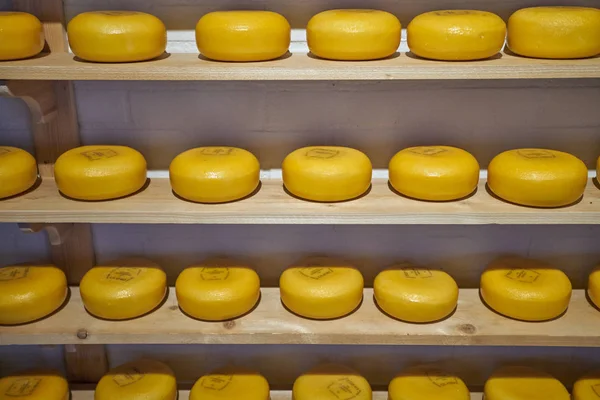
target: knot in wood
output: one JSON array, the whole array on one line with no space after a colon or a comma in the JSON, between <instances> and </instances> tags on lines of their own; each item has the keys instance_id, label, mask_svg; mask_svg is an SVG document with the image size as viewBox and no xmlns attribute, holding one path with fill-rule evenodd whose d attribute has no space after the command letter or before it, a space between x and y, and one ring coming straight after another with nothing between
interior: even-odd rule
<instances>
[{"instance_id":1,"label":"knot in wood","mask_svg":"<svg viewBox=\"0 0 600 400\"><path fill-rule=\"evenodd\" d=\"M233 329L236 325L235 321L231 320L232 321L227 321L223 323L224 328L229 330Z\"/></svg>"},{"instance_id":2,"label":"knot in wood","mask_svg":"<svg viewBox=\"0 0 600 400\"><path fill-rule=\"evenodd\" d=\"M476 332L477 331L475 326L471 324L462 324L458 326L458 329L461 333L469 335L475 334Z\"/></svg>"},{"instance_id":3,"label":"knot in wood","mask_svg":"<svg viewBox=\"0 0 600 400\"><path fill-rule=\"evenodd\" d=\"M77 331L77 334L76 334L79 339L83 339L81 340L87 339L88 335L88 334L87 330L83 329L81 329Z\"/></svg>"}]
</instances>

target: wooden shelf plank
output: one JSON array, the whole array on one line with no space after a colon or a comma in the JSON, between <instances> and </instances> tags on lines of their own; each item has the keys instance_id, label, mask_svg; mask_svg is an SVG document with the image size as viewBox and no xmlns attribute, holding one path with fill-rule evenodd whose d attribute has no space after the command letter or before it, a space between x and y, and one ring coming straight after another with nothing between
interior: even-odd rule
<instances>
[{"instance_id":1,"label":"wooden shelf plank","mask_svg":"<svg viewBox=\"0 0 600 400\"><path fill-rule=\"evenodd\" d=\"M546 79L569 78L600 78L600 57L580 60L545 60L529 59L503 53L499 58L473 62L441 62L419 59L402 52L397 58L365 62L339 62L316 59L300 53L290 54L287 58L259 63L223 63L202 59L196 54L170 54L158 60L137 63L115 64L90 63L76 60L72 54L66 53L44 54L36 58L20 61L0 62L0 79L25 80L182 80L186 81L201 80L281 80L289 81L308 80L438 80L461 79Z\"/></svg>"},{"instance_id":2,"label":"wooden shelf plank","mask_svg":"<svg viewBox=\"0 0 600 400\"><path fill-rule=\"evenodd\" d=\"M583 198L579 203L559 209L538 209L509 204L493 197L487 191L482 181L476 194L462 201L439 203L418 201L402 197L391 191L385 180L374 180L371 191L366 195L353 201L338 203L318 203L301 200L286 194L280 180L264 180L260 190L253 196L238 202L216 205L191 203L176 197L173 193L168 179L160 178L153 179L143 191L126 198L103 202L86 202L67 199L58 192L53 179L47 178L34 190L21 196L0 201L0 222L93 223L152 223L203 224L600 224L600 190L590 181Z\"/></svg>"},{"instance_id":3,"label":"wooden shelf plank","mask_svg":"<svg viewBox=\"0 0 600 400\"><path fill-rule=\"evenodd\" d=\"M204 322L195 320L183 314L177 305L175 290L171 289L167 301L157 310L140 318L127 321L107 321L98 319L85 312L78 288L73 287L69 301L63 309L44 320L19 326L0 326L0 344L122 344L127 343L150 344L303 344L422 345L495 345L518 346L600 346L600 312L589 304L583 290L574 290L570 308L564 315L553 321L533 323L512 320L499 315L490 310L480 301L478 289L461 289L457 311L445 320L430 324L413 324L397 321L383 314L374 303L372 289L365 289L364 300L360 308L350 315L340 319L329 321L308 320L292 314L281 305L278 288L263 288L260 304L250 313L234 321L220 322Z\"/></svg>"}]
</instances>

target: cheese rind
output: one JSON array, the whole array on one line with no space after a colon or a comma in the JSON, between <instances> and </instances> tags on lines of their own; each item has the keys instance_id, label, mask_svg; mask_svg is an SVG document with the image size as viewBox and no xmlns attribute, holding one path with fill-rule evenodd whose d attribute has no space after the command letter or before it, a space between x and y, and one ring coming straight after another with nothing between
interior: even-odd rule
<instances>
[{"instance_id":1,"label":"cheese rind","mask_svg":"<svg viewBox=\"0 0 600 400\"><path fill-rule=\"evenodd\" d=\"M361 400L372 400L372 390L367 380L355 371L345 366L332 364L325 364L316 367L305 373L296 379L293 386L292 394L293 400L338 400L342 399Z\"/></svg>"},{"instance_id":2,"label":"cheese rind","mask_svg":"<svg viewBox=\"0 0 600 400\"><path fill-rule=\"evenodd\" d=\"M589 276L588 280L588 284L587 291L589 299L593 302L593 304L600 308L600 264L594 268L594 269Z\"/></svg>"},{"instance_id":3,"label":"cheese rind","mask_svg":"<svg viewBox=\"0 0 600 400\"><path fill-rule=\"evenodd\" d=\"M227 367L212 372L203 376L195 383L190 392L189 400L270 400L270 395L269 384L263 376L256 372L237 367Z\"/></svg>"},{"instance_id":4,"label":"cheese rind","mask_svg":"<svg viewBox=\"0 0 600 400\"><path fill-rule=\"evenodd\" d=\"M269 11L216 11L204 15L196 25L196 40L198 49L203 56L218 61L243 62L272 60L285 55L288 51L291 39L291 28L289 22L280 14Z\"/></svg>"},{"instance_id":5,"label":"cheese rind","mask_svg":"<svg viewBox=\"0 0 600 400\"><path fill-rule=\"evenodd\" d=\"M29 58L39 54L43 50L45 42L43 28L42 24L38 18L31 14L22 12L0 11L0 61L15 60Z\"/></svg>"},{"instance_id":6,"label":"cheese rind","mask_svg":"<svg viewBox=\"0 0 600 400\"><path fill-rule=\"evenodd\" d=\"M36 182L38 178L38 172L36 160L31 154L19 148L4 146L0 146L0 199L17 195L30 189Z\"/></svg>"},{"instance_id":7,"label":"cheese rind","mask_svg":"<svg viewBox=\"0 0 600 400\"><path fill-rule=\"evenodd\" d=\"M312 17L309 21L307 27L307 36L308 46L312 54L318 57L334 60L369 60L385 58L394 54L399 47L401 36L401 24L397 17L390 13L384 11L367 9L336 9L322 12Z\"/></svg>"},{"instance_id":8,"label":"cheese rind","mask_svg":"<svg viewBox=\"0 0 600 400\"><path fill-rule=\"evenodd\" d=\"M129 11L94 11L81 13L72 19L68 25L68 38L71 49L76 56L83 60L95 62L117 63L122 62L134 62L150 60L159 57L165 52L167 41L165 24L155 16L146 13Z\"/></svg>"},{"instance_id":9,"label":"cheese rind","mask_svg":"<svg viewBox=\"0 0 600 400\"><path fill-rule=\"evenodd\" d=\"M408 45L412 53L424 58L437 60L460 61L484 59L496 55L504 45L506 34L506 23L497 15L489 12L472 10L440 10L425 13L417 16L410 23L407 29Z\"/></svg>"},{"instance_id":10,"label":"cheese rind","mask_svg":"<svg viewBox=\"0 0 600 400\"><path fill-rule=\"evenodd\" d=\"M576 381L573 387L572 394L572 400L598 400L600 397L600 371L596 370L591 372L580 378Z\"/></svg>"},{"instance_id":11,"label":"cheese rind","mask_svg":"<svg viewBox=\"0 0 600 400\"><path fill-rule=\"evenodd\" d=\"M497 369L486 382L484 388L484 394L485 400L570 400L570 395L562 383L547 373L528 367L508 366Z\"/></svg>"},{"instance_id":12,"label":"cheese rind","mask_svg":"<svg viewBox=\"0 0 600 400\"><path fill-rule=\"evenodd\" d=\"M34 321L47 316L57 310L64 302L68 293L66 276L62 270L53 265L20 265L0 268L0 324L7 325L15 325Z\"/></svg>"},{"instance_id":13,"label":"cheese rind","mask_svg":"<svg viewBox=\"0 0 600 400\"><path fill-rule=\"evenodd\" d=\"M457 376L430 366L416 366L403 371L390 382L388 390L389 400L470 400L470 393L464 382Z\"/></svg>"},{"instance_id":14,"label":"cheese rind","mask_svg":"<svg viewBox=\"0 0 600 400\"><path fill-rule=\"evenodd\" d=\"M68 400L70 396L68 382L59 372L50 370L32 370L30 371L25 371L0 378L0 400Z\"/></svg>"}]
</instances>

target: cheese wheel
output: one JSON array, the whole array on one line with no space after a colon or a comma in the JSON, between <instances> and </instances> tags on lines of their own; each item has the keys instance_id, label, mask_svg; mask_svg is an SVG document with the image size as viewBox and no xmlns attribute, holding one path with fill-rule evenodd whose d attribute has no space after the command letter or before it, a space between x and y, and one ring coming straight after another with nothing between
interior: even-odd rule
<instances>
[{"instance_id":1,"label":"cheese wheel","mask_svg":"<svg viewBox=\"0 0 600 400\"><path fill-rule=\"evenodd\" d=\"M600 399L600 371L598 370L587 374L576 381L573 387L572 396L572 400L596 400Z\"/></svg>"},{"instance_id":2,"label":"cheese wheel","mask_svg":"<svg viewBox=\"0 0 600 400\"><path fill-rule=\"evenodd\" d=\"M418 323L433 322L446 317L453 312L457 305L459 289L453 278L444 271L419 267L407 263L396 265L379 273L376 277L374 283L374 295L377 303L382 310L393 317L404 321Z\"/></svg>"},{"instance_id":3,"label":"cheese wheel","mask_svg":"<svg viewBox=\"0 0 600 400\"><path fill-rule=\"evenodd\" d=\"M383 11L367 9L338 9L321 12L310 19L307 26L307 38L308 46L312 54L318 57L334 60L369 60L385 58L394 54L400 45L401 35L401 23L393 14Z\"/></svg>"},{"instance_id":4,"label":"cheese wheel","mask_svg":"<svg viewBox=\"0 0 600 400\"><path fill-rule=\"evenodd\" d=\"M528 367L508 366L497 369L486 382L484 388L484 394L485 400L570 400L569 394L562 383L547 373Z\"/></svg>"},{"instance_id":5,"label":"cheese wheel","mask_svg":"<svg viewBox=\"0 0 600 400\"><path fill-rule=\"evenodd\" d=\"M237 200L246 197L255 191L260 181L260 164L256 157L251 153L243 149L231 147L201 147L185 151L178 155L172 162L170 166L170 180L174 192L182 198L192 201L206 203L219 203Z\"/></svg>"},{"instance_id":6,"label":"cheese wheel","mask_svg":"<svg viewBox=\"0 0 600 400\"><path fill-rule=\"evenodd\" d=\"M19 148L0 146L0 199L13 196L19 194L28 190L36 183L38 176L37 164L35 158L27 152Z\"/></svg>"},{"instance_id":7,"label":"cheese wheel","mask_svg":"<svg viewBox=\"0 0 600 400\"><path fill-rule=\"evenodd\" d=\"M162 21L155 16L141 12L125 11L98 11L79 14L68 23L68 38L71 49L76 56L85 61L114 63L119 62L133 62L150 60L160 56L165 52L167 41L166 28Z\"/></svg>"},{"instance_id":8,"label":"cheese wheel","mask_svg":"<svg viewBox=\"0 0 600 400\"><path fill-rule=\"evenodd\" d=\"M438 60L459 61L484 59L496 55L504 46L506 35L506 23L497 15L489 12L472 10L442 10L429 12L419 15L410 22L407 29L408 45L412 53L424 58Z\"/></svg>"},{"instance_id":9,"label":"cheese wheel","mask_svg":"<svg viewBox=\"0 0 600 400\"><path fill-rule=\"evenodd\" d=\"M361 273L354 267L322 257L313 257L296 266L290 267L283 272L280 278L280 288L281 300L288 309L301 316L316 319L329 319L342 317L352 312L360 305L363 295L364 281Z\"/></svg>"},{"instance_id":10,"label":"cheese wheel","mask_svg":"<svg viewBox=\"0 0 600 400\"><path fill-rule=\"evenodd\" d=\"M154 309L161 303L165 296L167 288L166 273L156 264L147 260L135 258L130 258L115 261L102 266L93 267L85 274L80 283L81 296L86 309L92 314L98 317L111 320L121 320L134 318L146 314Z\"/></svg>"},{"instance_id":11,"label":"cheese wheel","mask_svg":"<svg viewBox=\"0 0 600 400\"><path fill-rule=\"evenodd\" d=\"M15 325L34 321L47 316L57 310L64 302L68 293L66 277L63 271L52 265L24 265L22 266L9 266L0 268L0 325Z\"/></svg>"},{"instance_id":12,"label":"cheese wheel","mask_svg":"<svg viewBox=\"0 0 600 400\"><path fill-rule=\"evenodd\" d=\"M457 376L435 368L427 366L418 366L407 369L398 375L390 381L388 392L389 396L388 400L470 400L470 393L464 382Z\"/></svg>"},{"instance_id":13,"label":"cheese wheel","mask_svg":"<svg viewBox=\"0 0 600 400\"><path fill-rule=\"evenodd\" d=\"M135 193L146 184L146 162L142 154L131 148L123 146L95 145L93 146L84 146L67 151L58 158L55 164L55 177L58 188L63 194L74 199L87 200L104 200L115 199Z\"/></svg>"},{"instance_id":14,"label":"cheese wheel","mask_svg":"<svg viewBox=\"0 0 600 400\"><path fill-rule=\"evenodd\" d=\"M270 400L270 395L269 384L263 376L255 372L236 367L226 367L212 372L202 377L195 383L190 392L189 400Z\"/></svg>"},{"instance_id":15,"label":"cheese wheel","mask_svg":"<svg viewBox=\"0 0 600 400\"><path fill-rule=\"evenodd\" d=\"M596 171L596 181L599 185L600 183L600 156L597 160Z\"/></svg>"},{"instance_id":16,"label":"cheese wheel","mask_svg":"<svg viewBox=\"0 0 600 400\"><path fill-rule=\"evenodd\" d=\"M27 371L0 378L0 400L69 400L70 394L67 380L57 371L45 370L35 370L33 371Z\"/></svg>"},{"instance_id":17,"label":"cheese wheel","mask_svg":"<svg viewBox=\"0 0 600 400\"><path fill-rule=\"evenodd\" d=\"M591 57L600 54L600 9L583 7L532 7L519 10L512 14L508 22L508 45L511 51L522 56L538 58L561 59L569 59Z\"/></svg>"},{"instance_id":18,"label":"cheese wheel","mask_svg":"<svg viewBox=\"0 0 600 400\"><path fill-rule=\"evenodd\" d=\"M95 391L94 400L170 400L177 400L177 385L175 376L172 370L165 364L158 361L147 359L140 359L119 366L110 370L107 374L102 377L98 383Z\"/></svg>"},{"instance_id":19,"label":"cheese wheel","mask_svg":"<svg viewBox=\"0 0 600 400\"><path fill-rule=\"evenodd\" d=\"M269 11L219 11L206 14L200 19L196 27L196 40L198 49L202 55L210 59L221 61L243 62L272 60L285 55L288 51L291 39L291 28L289 22L280 14Z\"/></svg>"},{"instance_id":20,"label":"cheese wheel","mask_svg":"<svg viewBox=\"0 0 600 400\"><path fill-rule=\"evenodd\" d=\"M389 164L389 181L393 188L400 193L406 196L421 200L438 201L456 200L469 195L476 189L479 181L479 165L477 161L470 153L458 148L446 146L421 146L411 147L400 151L392 158Z\"/></svg>"},{"instance_id":21,"label":"cheese wheel","mask_svg":"<svg viewBox=\"0 0 600 400\"><path fill-rule=\"evenodd\" d=\"M42 24L38 18L28 13L20 12L0 11L0 61L24 59L37 55L43 50L45 42Z\"/></svg>"},{"instance_id":22,"label":"cheese wheel","mask_svg":"<svg viewBox=\"0 0 600 400\"><path fill-rule=\"evenodd\" d=\"M369 188L371 183L372 169L371 162L365 154L352 148L332 146L321 146L319 147L305 147L294 151L285 158L282 165L283 181L286 188L290 193L298 197L309 200L325 202L343 201L353 199L365 193Z\"/></svg>"},{"instance_id":23,"label":"cheese wheel","mask_svg":"<svg viewBox=\"0 0 600 400\"><path fill-rule=\"evenodd\" d=\"M595 306L600 308L600 265L598 265L592 272L589 277L588 282L588 286L587 291L589 298Z\"/></svg>"},{"instance_id":24,"label":"cheese wheel","mask_svg":"<svg viewBox=\"0 0 600 400\"><path fill-rule=\"evenodd\" d=\"M571 295L572 287L569 278L560 270L540 261L513 256L499 258L490 263L481 276L480 292L483 300L495 311L511 318L527 321L541 321L553 319L561 315L568 307Z\"/></svg>"},{"instance_id":25,"label":"cheese wheel","mask_svg":"<svg viewBox=\"0 0 600 400\"><path fill-rule=\"evenodd\" d=\"M236 318L252 310L260 298L260 280L258 274L252 268L224 258L218 258L205 261L200 265L195 265L187 268L182 271L176 281L176 292L179 305L184 312L197 319L212 321L221 321Z\"/></svg>"},{"instance_id":26,"label":"cheese wheel","mask_svg":"<svg viewBox=\"0 0 600 400\"><path fill-rule=\"evenodd\" d=\"M317 367L305 373L296 379L293 386L293 392L292 396L293 400L372 400L372 391L370 386L366 379L350 368L340 365L330 364L326 364Z\"/></svg>"},{"instance_id":27,"label":"cheese wheel","mask_svg":"<svg viewBox=\"0 0 600 400\"><path fill-rule=\"evenodd\" d=\"M488 187L496 195L505 200L516 204L539 207L558 207L572 204L582 196L588 181L587 169L584 163L574 156L560 151L541 149L517 149L503 152L492 159L488 167Z\"/></svg>"}]
</instances>

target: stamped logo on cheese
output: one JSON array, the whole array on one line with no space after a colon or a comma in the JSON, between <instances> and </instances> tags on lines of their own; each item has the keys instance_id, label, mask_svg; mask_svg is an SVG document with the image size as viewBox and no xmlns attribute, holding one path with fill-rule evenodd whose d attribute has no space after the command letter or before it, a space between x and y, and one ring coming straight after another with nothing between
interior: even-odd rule
<instances>
[{"instance_id":1,"label":"stamped logo on cheese","mask_svg":"<svg viewBox=\"0 0 600 400\"><path fill-rule=\"evenodd\" d=\"M405 267L401 269L403 273L405 278L412 279L425 279L433 277L432 271L428 269L413 268L407 267Z\"/></svg>"},{"instance_id":2,"label":"stamped logo on cheese","mask_svg":"<svg viewBox=\"0 0 600 400\"><path fill-rule=\"evenodd\" d=\"M220 281L227 280L230 272L229 268L223 267L206 267L201 269L200 275L202 280L209 281Z\"/></svg>"},{"instance_id":3,"label":"stamped logo on cheese","mask_svg":"<svg viewBox=\"0 0 600 400\"><path fill-rule=\"evenodd\" d=\"M517 151L518 154L523 157L529 159L547 159L556 158L556 156L551 152L546 150L540 149L522 149Z\"/></svg>"},{"instance_id":4,"label":"stamped logo on cheese","mask_svg":"<svg viewBox=\"0 0 600 400\"><path fill-rule=\"evenodd\" d=\"M303 275L309 278L313 279L318 280L326 276L334 273L333 269L324 267L307 267L299 269L301 270L298 271Z\"/></svg>"},{"instance_id":5,"label":"stamped logo on cheese","mask_svg":"<svg viewBox=\"0 0 600 400\"><path fill-rule=\"evenodd\" d=\"M438 11L434 12L435 15L442 16L446 16L465 15L469 15L480 14L480 13L469 10L444 10L442 11Z\"/></svg>"},{"instance_id":6,"label":"stamped logo on cheese","mask_svg":"<svg viewBox=\"0 0 600 400\"><path fill-rule=\"evenodd\" d=\"M230 147L213 147L209 148L204 148L200 149L200 154L210 156L227 156L232 154L235 150L234 148Z\"/></svg>"},{"instance_id":7,"label":"stamped logo on cheese","mask_svg":"<svg viewBox=\"0 0 600 400\"><path fill-rule=\"evenodd\" d=\"M28 267L6 267L0 269L0 281L7 281L21 279L25 278L28 276L30 268Z\"/></svg>"},{"instance_id":8,"label":"stamped logo on cheese","mask_svg":"<svg viewBox=\"0 0 600 400\"><path fill-rule=\"evenodd\" d=\"M600 384L594 384L596 385L592 385L591 387L593 391L596 395L596 396L600 398Z\"/></svg>"},{"instance_id":9,"label":"stamped logo on cheese","mask_svg":"<svg viewBox=\"0 0 600 400\"><path fill-rule=\"evenodd\" d=\"M4 148L0 147L0 157L4 155L8 154L12 152L12 150L8 148Z\"/></svg>"},{"instance_id":10,"label":"stamped logo on cheese","mask_svg":"<svg viewBox=\"0 0 600 400\"><path fill-rule=\"evenodd\" d=\"M542 275L538 272L533 270L527 269L511 269L505 276L510 279L513 280L525 283L533 283Z\"/></svg>"},{"instance_id":11,"label":"stamped logo on cheese","mask_svg":"<svg viewBox=\"0 0 600 400\"><path fill-rule=\"evenodd\" d=\"M453 385L458 384L458 380L456 377L450 376L439 371L429 372L428 371L427 375L430 381L435 385L441 388L449 385Z\"/></svg>"},{"instance_id":12,"label":"stamped logo on cheese","mask_svg":"<svg viewBox=\"0 0 600 400\"><path fill-rule=\"evenodd\" d=\"M415 147L417 148L412 148L408 149L409 152L420 155L429 156L435 156L444 153L448 152L448 150L443 148L437 147Z\"/></svg>"},{"instance_id":13,"label":"stamped logo on cheese","mask_svg":"<svg viewBox=\"0 0 600 400\"><path fill-rule=\"evenodd\" d=\"M328 390L334 395L336 399L343 400L350 400L356 398L361 392L360 388L352 381L350 377L344 377L338 379L334 381L328 385Z\"/></svg>"},{"instance_id":14,"label":"stamped logo on cheese","mask_svg":"<svg viewBox=\"0 0 600 400\"><path fill-rule=\"evenodd\" d=\"M142 272L142 268L128 267L117 267L112 270L106 275L106 279L115 281L128 282L133 280L139 276Z\"/></svg>"},{"instance_id":15,"label":"stamped logo on cheese","mask_svg":"<svg viewBox=\"0 0 600 400\"><path fill-rule=\"evenodd\" d=\"M200 383L203 388L211 390L220 391L224 389L231 383L233 379L233 375L209 375L211 376L206 376L202 378Z\"/></svg>"},{"instance_id":16,"label":"stamped logo on cheese","mask_svg":"<svg viewBox=\"0 0 600 400\"><path fill-rule=\"evenodd\" d=\"M127 11L99 11L98 14L100 14L112 16L123 16L134 15L138 14L137 12Z\"/></svg>"},{"instance_id":17,"label":"stamped logo on cheese","mask_svg":"<svg viewBox=\"0 0 600 400\"><path fill-rule=\"evenodd\" d=\"M310 158L319 159L331 159L336 157L340 155L342 153L338 150L329 149L321 148L313 148L315 149L311 149L306 152L306 157Z\"/></svg>"},{"instance_id":18,"label":"stamped logo on cheese","mask_svg":"<svg viewBox=\"0 0 600 400\"><path fill-rule=\"evenodd\" d=\"M99 150L81 152L80 154L87 158L90 161L96 161L100 160L107 159L117 156L118 154L117 152L111 149L97 149Z\"/></svg>"},{"instance_id":19,"label":"stamped logo on cheese","mask_svg":"<svg viewBox=\"0 0 600 400\"><path fill-rule=\"evenodd\" d=\"M40 378L23 378L15 380L5 393L6 396L11 397L23 397L28 396L34 393L41 380Z\"/></svg>"},{"instance_id":20,"label":"stamped logo on cheese","mask_svg":"<svg viewBox=\"0 0 600 400\"><path fill-rule=\"evenodd\" d=\"M124 373L118 374L113 377L113 380L118 386L123 387L131 385L143 379L145 375L142 371L135 367L132 367L127 369Z\"/></svg>"}]
</instances>

